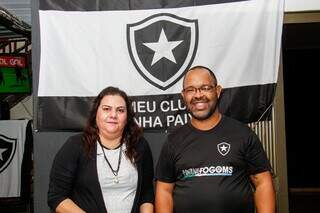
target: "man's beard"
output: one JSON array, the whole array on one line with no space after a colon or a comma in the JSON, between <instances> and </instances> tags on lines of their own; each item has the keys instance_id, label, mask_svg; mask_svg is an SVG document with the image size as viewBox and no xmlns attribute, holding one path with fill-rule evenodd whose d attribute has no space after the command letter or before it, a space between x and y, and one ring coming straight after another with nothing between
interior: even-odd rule
<instances>
[{"instance_id":1,"label":"man's beard","mask_svg":"<svg viewBox=\"0 0 320 213\"><path fill-rule=\"evenodd\" d=\"M188 110L193 118L197 120L198 120L202 121L207 119L211 117L214 113L217 107L217 100L213 100L212 106L211 106L206 114L202 115L198 115L194 114L189 108ZM191 104L195 104L193 103L196 102L200 101L208 103L210 101L205 97L197 100L193 100L192 99Z\"/></svg>"}]
</instances>

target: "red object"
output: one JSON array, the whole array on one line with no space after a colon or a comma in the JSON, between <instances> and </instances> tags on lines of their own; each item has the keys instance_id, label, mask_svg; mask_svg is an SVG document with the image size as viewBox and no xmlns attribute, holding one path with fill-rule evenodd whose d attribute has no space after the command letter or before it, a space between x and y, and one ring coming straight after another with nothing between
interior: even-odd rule
<instances>
[{"instance_id":1,"label":"red object","mask_svg":"<svg viewBox=\"0 0 320 213\"><path fill-rule=\"evenodd\" d=\"M24 68L26 63L25 62L25 58L20 56L0 56L0 67L18 67L16 66L23 68Z\"/></svg>"}]
</instances>

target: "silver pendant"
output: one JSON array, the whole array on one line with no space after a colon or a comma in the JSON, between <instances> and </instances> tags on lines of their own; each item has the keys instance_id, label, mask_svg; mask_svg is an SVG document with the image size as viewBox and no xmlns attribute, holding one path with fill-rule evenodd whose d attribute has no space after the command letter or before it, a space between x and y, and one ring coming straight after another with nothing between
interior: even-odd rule
<instances>
[{"instance_id":1,"label":"silver pendant","mask_svg":"<svg viewBox=\"0 0 320 213\"><path fill-rule=\"evenodd\" d=\"M115 176L113 182L116 184L120 183L119 182L118 176Z\"/></svg>"}]
</instances>

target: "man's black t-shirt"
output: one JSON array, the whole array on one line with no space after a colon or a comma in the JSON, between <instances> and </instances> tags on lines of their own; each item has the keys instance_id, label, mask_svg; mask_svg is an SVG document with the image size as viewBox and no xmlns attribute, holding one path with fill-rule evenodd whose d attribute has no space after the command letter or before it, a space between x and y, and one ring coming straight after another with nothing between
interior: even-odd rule
<instances>
[{"instance_id":1,"label":"man's black t-shirt","mask_svg":"<svg viewBox=\"0 0 320 213\"><path fill-rule=\"evenodd\" d=\"M261 144L258 138L250 128L239 122L222 115L221 121L211 130L203 131L196 129L189 124L183 126L168 136L168 140L164 145L161 152L157 167L156 176L157 180L169 183L175 183L173 196L175 213L204 213L208 212L223 213L253 213L254 209L253 192L249 176L272 169Z\"/></svg>"}]
</instances>

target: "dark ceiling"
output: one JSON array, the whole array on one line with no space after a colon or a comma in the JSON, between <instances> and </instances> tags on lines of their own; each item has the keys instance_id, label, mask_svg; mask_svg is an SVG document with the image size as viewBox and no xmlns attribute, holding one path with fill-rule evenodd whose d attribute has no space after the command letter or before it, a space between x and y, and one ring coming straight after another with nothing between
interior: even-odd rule
<instances>
[{"instance_id":1,"label":"dark ceiling","mask_svg":"<svg viewBox=\"0 0 320 213\"><path fill-rule=\"evenodd\" d=\"M6 39L19 38L26 38L30 39L31 37L31 26L16 16L12 14L7 10L4 8L0 6L0 40Z\"/></svg>"}]
</instances>

